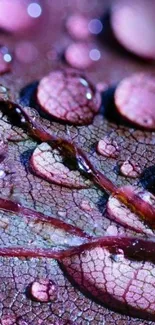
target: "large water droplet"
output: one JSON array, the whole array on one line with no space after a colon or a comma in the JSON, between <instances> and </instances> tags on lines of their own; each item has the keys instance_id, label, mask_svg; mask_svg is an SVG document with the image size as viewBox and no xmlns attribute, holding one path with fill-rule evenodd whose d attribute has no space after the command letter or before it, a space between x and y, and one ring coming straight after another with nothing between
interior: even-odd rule
<instances>
[{"instance_id":1,"label":"large water droplet","mask_svg":"<svg viewBox=\"0 0 155 325\"><path fill-rule=\"evenodd\" d=\"M37 98L42 110L51 115L55 117L70 123L79 125L88 124L93 120L93 118L98 111L100 107L101 103L101 97L99 93L91 83L82 75L76 71L72 70L68 70L64 71L56 71L52 72L48 75L42 78L38 86Z\"/></svg>"}]
</instances>

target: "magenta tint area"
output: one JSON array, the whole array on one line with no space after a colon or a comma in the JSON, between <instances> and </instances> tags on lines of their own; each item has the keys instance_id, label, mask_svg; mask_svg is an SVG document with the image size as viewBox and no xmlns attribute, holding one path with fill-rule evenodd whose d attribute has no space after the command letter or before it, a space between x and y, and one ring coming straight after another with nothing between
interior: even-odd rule
<instances>
[{"instance_id":1,"label":"magenta tint area","mask_svg":"<svg viewBox=\"0 0 155 325\"><path fill-rule=\"evenodd\" d=\"M129 1L117 0L0 0L0 182L0 325L155 325L155 243L154 239L155 219L155 149L155 36L155 14L154 1L138 0Z\"/></svg>"}]
</instances>

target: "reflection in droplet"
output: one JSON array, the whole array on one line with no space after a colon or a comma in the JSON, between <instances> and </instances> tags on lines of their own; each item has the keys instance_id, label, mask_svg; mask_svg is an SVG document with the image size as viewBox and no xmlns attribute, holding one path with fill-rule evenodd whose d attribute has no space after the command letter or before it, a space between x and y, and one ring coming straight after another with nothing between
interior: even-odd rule
<instances>
[{"instance_id":1,"label":"reflection in droplet","mask_svg":"<svg viewBox=\"0 0 155 325\"><path fill-rule=\"evenodd\" d=\"M89 92L86 93L86 98L89 100L93 99L92 98L92 94Z\"/></svg>"},{"instance_id":2,"label":"reflection in droplet","mask_svg":"<svg viewBox=\"0 0 155 325\"><path fill-rule=\"evenodd\" d=\"M102 22L98 19L93 19L89 22L88 26L88 30L89 28L90 33L97 35L98 34L102 31L103 27Z\"/></svg>"},{"instance_id":3,"label":"reflection in droplet","mask_svg":"<svg viewBox=\"0 0 155 325\"><path fill-rule=\"evenodd\" d=\"M99 50L94 48L95 49L91 49L89 53L89 55L90 59L94 61L98 61L101 57L101 54Z\"/></svg>"},{"instance_id":4,"label":"reflection in droplet","mask_svg":"<svg viewBox=\"0 0 155 325\"><path fill-rule=\"evenodd\" d=\"M4 171L5 170L0 170L0 179L3 179L6 175Z\"/></svg>"},{"instance_id":5,"label":"reflection in droplet","mask_svg":"<svg viewBox=\"0 0 155 325\"><path fill-rule=\"evenodd\" d=\"M4 53L3 59L4 57L4 61L9 62L13 61L12 60L12 56L8 53L6 53L5 55Z\"/></svg>"},{"instance_id":6,"label":"reflection in droplet","mask_svg":"<svg viewBox=\"0 0 155 325\"><path fill-rule=\"evenodd\" d=\"M42 9L41 7L38 3L34 2L32 3L30 3L27 9L27 11L30 17L34 18L38 18L42 13Z\"/></svg>"}]
</instances>

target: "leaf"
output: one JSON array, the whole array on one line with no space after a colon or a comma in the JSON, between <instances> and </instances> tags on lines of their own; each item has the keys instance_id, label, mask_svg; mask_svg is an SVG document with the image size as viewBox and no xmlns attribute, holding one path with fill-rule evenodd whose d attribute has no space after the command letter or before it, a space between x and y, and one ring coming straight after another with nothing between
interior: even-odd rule
<instances>
[{"instance_id":1,"label":"leaf","mask_svg":"<svg viewBox=\"0 0 155 325\"><path fill-rule=\"evenodd\" d=\"M42 324L46 325L57 324L107 325L113 324L118 325L151 325L155 322L136 319L113 311L83 294L76 285L70 282L58 264L55 259L39 258L0 257L0 322L4 325L8 318L15 319L16 325L37 325ZM97 186L92 186L86 189L79 189L66 188L46 181L31 173L28 167L30 154L38 144L38 134L34 128L35 140L23 130L21 141L8 142L8 148L6 156L1 165L1 170L5 171L5 177L0 179L0 197L6 198L30 209L66 222L83 230L91 236L103 236L107 231L112 237L112 232L118 235L133 235L130 230L122 227L109 219L106 210L107 194ZM123 177L117 172L119 163L132 157L143 169L154 164L155 156L154 147L155 141L154 132L145 132L123 123L120 118L116 119L112 111L113 103L112 97L109 91L104 93L102 110L95 118L92 124L88 126L77 127L46 119L46 115L39 117L32 112L32 118L40 124L40 129L44 128L50 134L60 138L66 139L83 149L93 166L104 173L115 186L120 187L127 185L137 185L138 181ZM15 58L13 65L13 73L1 77L1 83L9 88L14 98L18 98L22 88L39 79L58 66L59 62L50 58L54 53L60 57L69 40L64 29L64 16L77 8L84 11L89 9L88 15L91 19L105 13L110 1L98 2L97 7L94 0L90 0L81 4L73 2L67 3L49 1L42 16L45 22L36 32L34 36L38 57L30 64L19 63ZM112 87L124 77L138 71L154 71L154 64L149 62L143 63L122 52L118 52L115 48L107 48L103 42L99 46L101 57L92 70L87 71L88 78L95 84L100 81L105 82ZM33 231L34 227L29 228L29 223L19 214L0 210L0 247L20 246L30 248L35 247L51 249L51 245L55 246L60 238L47 240L44 236L48 235L46 226L42 235ZM59 285L58 299L55 303L42 304L31 300L27 293L28 284L39 278L49 278ZM95 148L97 141L111 134L120 147L120 153L117 160L97 155ZM0 133L4 140L17 135L21 135L21 129L18 125L14 128L4 113L6 107L3 102L0 107L4 110L0 114ZM8 40L8 36L3 35L3 41L12 43L12 50L16 46L13 39ZM48 133L44 133L42 141L46 142ZM108 108L108 119L104 115ZM27 101L25 105L34 106ZM86 209L86 205L92 207L90 210ZM108 35L108 45L111 39ZM33 37L31 32L31 42Z\"/></svg>"},{"instance_id":2,"label":"leaf","mask_svg":"<svg viewBox=\"0 0 155 325\"><path fill-rule=\"evenodd\" d=\"M155 305L154 286L154 275L155 271L154 267L155 259L155 242L149 242L134 238L120 237L106 237L98 241L81 246L70 256L62 260L62 264L67 273L83 291L89 294L93 298L112 309L132 316L155 321L154 307Z\"/></svg>"}]
</instances>

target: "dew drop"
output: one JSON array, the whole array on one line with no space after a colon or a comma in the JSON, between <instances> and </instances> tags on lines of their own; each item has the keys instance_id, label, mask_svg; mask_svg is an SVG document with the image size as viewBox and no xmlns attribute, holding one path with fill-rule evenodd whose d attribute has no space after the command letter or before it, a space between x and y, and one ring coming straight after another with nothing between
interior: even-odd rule
<instances>
[{"instance_id":1,"label":"dew drop","mask_svg":"<svg viewBox=\"0 0 155 325\"><path fill-rule=\"evenodd\" d=\"M57 286L56 285L52 280L46 279L39 279L35 281L34 281L30 286L29 290L28 290L31 295L32 299L36 300L40 302L48 302L57 300L58 292Z\"/></svg>"},{"instance_id":2,"label":"dew drop","mask_svg":"<svg viewBox=\"0 0 155 325\"><path fill-rule=\"evenodd\" d=\"M0 1L0 27L7 31L12 32L17 34L21 34L30 29L32 33L32 28L36 25L34 22L35 19L32 19L32 16L29 15L27 11L27 1L21 1L17 0L9 1L11 0L7 0L3 1Z\"/></svg>"},{"instance_id":3,"label":"dew drop","mask_svg":"<svg viewBox=\"0 0 155 325\"><path fill-rule=\"evenodd\" d=\"M89 53L89 56L92 61L98 61L101 57L101 53L98 49L94 48L95 49L91 49Z\"/></svg>"},{"instance_id":4,"label":"dew drop","mask_svg":"<svg viewBox=\"0 0 155 325\"><path fill-rule=\"evenodd\" d=\"M65 162L64 161L63 157L57 149L53 149L46 143L42 143L35 149L31 157L30 162L32 172L45 180L49 181L49 182L65 186L71 188L87 188L90 184L89 180L85 180L83 176L80 175L79 171L73 168L73 169Z\"/></svg>"},{"instance_id":5,"label":"dew drop","mask_svg":"<svg viewBox=\"0 0 155 325\"><path fill-rule=\"evenodd\" d=\"M102 31L103 27L103 26L102 22L98 19L93 19L89 22L88 27L88 28L90 32L91 33L95 35L97 35Z\"/></svg>"},{"instance_id":6,"label":"dew drop","mask_svg":"<svg viewBox=\"0 0 155 325\"><path fill-rule=\"evenodd\" d=\"M154 108L155 92L155 78L153 75L146 73L137 73L126 78L121 81L118 85L116 89L114 97L115 97L115 104L118 111L125 119L137 125L146 129L151 130L155 129L155 112Z\"/></svg>"},{"instance_id":7,"label":"dew drop","mask_svg":"<svg viewBox=\"0 0 155 325\"><path fill-rule=\"evenodd\" d=\"M97 145L97 149L98 153L106 157L114 158L118 158L117 157L119 153L119 147L116 141L109 137L110 136L105 136L103 139L99 140L99 141Z\"/></svg>"},{"instance_id":8,"label":"dew drop","mask_svg":"<svg viewBox=\"0 0 155 325\"><path fill-rule=\"evenodd\" d=\"M65 52L65 58L68 64L74 68L80 69L84 69L89 68L92 64L93 62L91 58L90 57L91 46L85 43L76 42L69 45Z\"/></svg>"},{"instance_id":9,"label":"dew drop","mask_svg":"<svg viewBox=\"0 0 155 325\"><path fill-rule=\"evenodd\" d=\"M69 70L61 71L58 70L53 72L41 79L41 80L38 86L37 95L37 99L40 106L43 111L49 114L54 117L58 118L64 121L69 122L76 125L82 125L91 123L95 115L98 111L100 107L101 103L101 95L91 83L82 75L78 72L73 70ZM59 104L58 106L57 98L59 98Z\"/></svg>"},{"instance_id":10,"label":"dew drop","mask_svg":"<svg viewBox=\"0 0 155 325\"><path fill-rule=\"evenodd\" d=\"M68 32L73 39L82 40L87 40L90 35L90 32L88 28L89 20L85 17L81 15L77 14L69 17L66 23L66 28Z\"/></svg>"},{"instance_id":11,"label":"dew drop","mask_svg":"<svg viewBox=\"0 0 155 325\"><path fill-rule=\"evenodd\" d=\"M120 167L120 173L124 176L126 176L132 178L136 178L140 175L141 171L141 169L139 165L133 160L127 160L123 162Z\"/></svg>"},{"instance_id":12,"label":"dew drop","mask_svg":"<svg viewBox=\"0 0 155 325\"><path fill-rule=\"evenodd\" d=\"M42 8L41 7L38 3L34 2L33 2L29 4L27 10L28 13L30 17L35 18L39 18L37 17L41 16L42 12Z\"/></svg>"}]
</instances>

